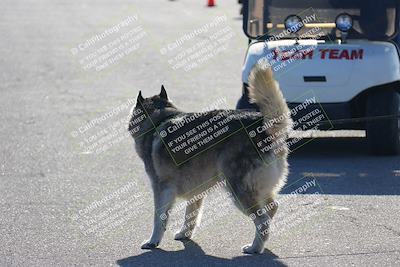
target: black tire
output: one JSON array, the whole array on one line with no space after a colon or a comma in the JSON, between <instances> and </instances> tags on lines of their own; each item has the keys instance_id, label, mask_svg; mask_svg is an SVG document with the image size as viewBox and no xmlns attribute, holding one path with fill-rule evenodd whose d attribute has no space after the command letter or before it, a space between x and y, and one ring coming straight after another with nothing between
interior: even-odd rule
<instances>
[{"instance_id":1,"label":"black tire","mask_svg":"<svg viewBox=\"0 0 400 267\"><path fill-rule=\"evenodd\" d=\"M396 155L400 154L400 118L393 117L384 119L368 121L366 125L366 135L369 148L372 153L376 155ZM369 117L381 116L400 115L400 94L394 90L387 90L385 91L377 91L371 92L368 96L366 108L366 116Z\"/></svg>"}]
</instances>

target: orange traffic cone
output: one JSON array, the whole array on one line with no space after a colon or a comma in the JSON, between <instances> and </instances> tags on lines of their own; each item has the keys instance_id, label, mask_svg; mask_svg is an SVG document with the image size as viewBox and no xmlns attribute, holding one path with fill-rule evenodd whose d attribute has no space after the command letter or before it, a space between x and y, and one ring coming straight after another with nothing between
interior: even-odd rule
<instances>
[{"instance_id":1,"label":"orange traffic cone","mask_svg":"<svg viewBox=\"0 0 400 267\"><path fill-rule=\"evenodd\" d=\"M214 7L215 5L215 1L213 0L208 0L208 2L207 6L210 7Z\"/></svg>"}]
</instances>

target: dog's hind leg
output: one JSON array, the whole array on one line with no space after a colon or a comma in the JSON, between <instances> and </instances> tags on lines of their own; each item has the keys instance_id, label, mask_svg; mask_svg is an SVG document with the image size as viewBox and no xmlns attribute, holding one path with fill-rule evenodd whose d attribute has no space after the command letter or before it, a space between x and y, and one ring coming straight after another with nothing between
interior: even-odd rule
<instances>
[{"instance_id":1,"label":"dog's hind leg","mask_svg":"<svg viewBox=\"0 0 400 267\"><path fill-rule=\"evenodd\" d=\"M199 199L198 199L192 203L188 203L185 213L185 218L184 223L181 229L175 236L175 240L181 240L190 239L193 233L199 213L200 213L203 199L201 198ZM190 200L194 200L193 198Z\"/></svg>"},{"instance_id":2,"label":"dog's hind leg","mask_svg":"<svg viewBox=\"0 0 400 267\"><path fill-rule=\"evenodd\" d=\"M150 249L154 248L158 246L163 236L166 229L167 224L169 215L168 216L168 212L171 208L175 200L176 196L176 189L173 185L167 184L159 184L154 192L154 205L155 203L154 212L154 219L153 232L151 237L149 241L145 242L141 247L143 249Z\"/></svg>"},{"instance_id":3,"label":"dog's hind leg","mask_svg":"<svg viewBox=\"0 0 400 267\"><path fill-rule=\"evenodd\" d=\"M264 244L268 238L269 234L269 228L271 220L277 209L277 204L268 209L264 208L272 201L275 194L275 187L279 184L280 170L279 165L266 166L264 162L258 159L259 155L251 149L250 145L248 150L243 150L232 154L237 156L230 156L231 154L226 153L219 164L219 168L224 175L235 199L235 204L244 214L252 219L255 225L255 236L252 244L243 247L243 252L249 254L262 253L264 250Z\"/></svg>"},{"instance_id":4,"label":"dog's hind leg","mask_svg":"<svg viewBox=\"0 0 400 267\"><path fill-rule=\"evenodd\" d=\"M264 245L269 236L269 230L271 221L276 212L278 207L276 202L272 198L266 197L267 200L263 200L257 186L252 187L246 186L240 182L239 178L232 175L231 178L231 188L232 192L235 197L235 204L244 214L252 219L255 225L255 236L252 244L247 245L242 248L243 253L252 254L262 253L264 250Z\"/></svg>"},{"instance_id":5,"label":"dog's hind leg","mask_svg":"<svg viewBox=\"0 0 400 267\"><path fill-rule=\"evenodd\" d=\"M243 252L247 254L262 253L264 250L264 243L268 240L270 228L271 221L276 212L279 204L271 199L268 199L265 206L261 207L257 205L249 210L250 214L250 217L253 221L256 227L255 236L252 244L247 245L242 248Z\"/></svg>"}]
</instances>

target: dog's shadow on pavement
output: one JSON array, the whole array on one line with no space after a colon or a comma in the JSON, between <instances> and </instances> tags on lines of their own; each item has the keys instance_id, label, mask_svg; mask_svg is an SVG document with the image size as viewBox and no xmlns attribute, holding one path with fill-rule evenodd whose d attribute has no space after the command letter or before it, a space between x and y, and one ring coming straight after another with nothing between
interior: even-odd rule
<instances>
[{"instance_id":1,"label":"dog's shadow on pavement","mask_svg":"<svg viewBox=\"0 0 400 267\"><path fill-rule=\"evenodd\" d=\"M221 258L209 255L206 255L202 248L194 241L189 241L187 242L182 242L185 248L179 251L167 251L160 249L156 249L151 251L145 252L142 254L118 260L116 262L120 267L147 266L224 266L288 266L280 261L278 256L266 249L264 253L260 255L245 255L229 259Z\"/></svg>"}]
</instances>

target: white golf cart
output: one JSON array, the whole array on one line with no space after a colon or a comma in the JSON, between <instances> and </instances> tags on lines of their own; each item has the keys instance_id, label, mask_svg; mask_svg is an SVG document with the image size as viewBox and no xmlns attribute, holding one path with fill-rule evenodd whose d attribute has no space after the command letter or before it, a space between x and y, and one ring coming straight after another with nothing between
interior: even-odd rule
<instances>
[{"instance_id":1,"label":"white golf cart","mask_svg":"<svg viewBox=\"0 0 400 267\"><path fill-rule=\"evenodd\" d=\"M383 155L400 154L400 71L399 48L396 42L399 23L399 1L393 0L243 0L243 28L250 41L243 69L243 94L237 105L238 109L258 108L249 102L247 86L249 73L254 65L261 60L272 68L291 109L308 102L308 113L311 107L324 110L325 119L318 122L318 129L324 130L353 129L365 129L367 140L372 153ZM297 121L306 115L298 108L291 116Z\"/></svg>"}]
</instances>

